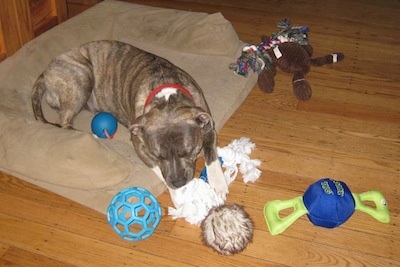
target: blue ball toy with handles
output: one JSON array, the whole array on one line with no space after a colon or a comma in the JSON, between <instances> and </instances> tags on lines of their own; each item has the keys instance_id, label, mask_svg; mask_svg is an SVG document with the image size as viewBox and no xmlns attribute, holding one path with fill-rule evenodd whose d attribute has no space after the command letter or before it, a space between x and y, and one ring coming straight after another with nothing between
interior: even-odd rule
<instances>
[{"instance_id":1,"label":"blue ball toy with handles","mask_svg":"<svg viewBox=\"0 0 400 267\"><path fill-rule=\"evenodd\" d=\"M161 206L155 197L146 189L139 187L132 187L121 191L115 195L108 207L107 212L107 219L110 225L121 238L130 241L141 241L151 236L159 224L161 219L162 213Z\"/></svg>"},{"instance_id":2,"label":"blue ball toy with handles","mask_svg":"<svg viewBox=\"0 0 400 267\"><path fill-rule=\"evenodd\" d=\"M390 222L390 215L387 203L382 193L378 191L368 191L360 194L352 193L345 183L328 178L323 178L310 186L302 196L287 200L277 200L269 201L264 207L264 216L271 234L276 235L284 231L299 218L306 214L311 222L315 225L327 228L333 228L339 226L348 220L354 212L356 210L362 211L370 215L379 221L385 223ZM289 208L293 208L293 212L282 219L278 213ZM365 201L371 201L375 204L375 208L364 204Z\"/></svg>"},{"instance_id":3,"label":"blue ball toy with handles","mask_svg":"<svg viewBox=\"0 0 400 267\"><path fill-rule=\"evenodd\" d=\"M97 137L102 138L112 139L115 135L117 130L118 124L118 123L116 119L111 113L105 112L101 112L97 114L96 114L92 120L91 125L92 132L97 136Z\"/></svg>"}]
</instances>

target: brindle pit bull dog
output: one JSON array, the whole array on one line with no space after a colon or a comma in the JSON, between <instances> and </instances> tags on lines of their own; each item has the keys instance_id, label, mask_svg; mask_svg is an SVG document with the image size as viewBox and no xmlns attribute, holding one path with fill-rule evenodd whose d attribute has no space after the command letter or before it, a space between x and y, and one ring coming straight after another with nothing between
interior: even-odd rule
<instances>
[{"instance_id":1,"label":"brindle pit bull dog","mask_svg":"<svg viewBox=\"0 0 400 267\"><path fill-rule=\"evenodd\" d=\"M73 120L84 107L96 113L103 111L112 113L120 123L130 129L132 143L138 155L172 191L187 184L194 176L196 159L203 151L210 185L224 201L228 192L228 186L219 162L216 148L217 136L209 109L201 89L191 76L181 69L164 59L124 43L116 41L94 41L73 49L54 58L37 80L32 91L32 105L35 118L40 121L48 123L43 114L41 104L43 96L51 107L58 110L60 123L51 123L66 129L73 129Z\"/></svg>"}]
</instances>

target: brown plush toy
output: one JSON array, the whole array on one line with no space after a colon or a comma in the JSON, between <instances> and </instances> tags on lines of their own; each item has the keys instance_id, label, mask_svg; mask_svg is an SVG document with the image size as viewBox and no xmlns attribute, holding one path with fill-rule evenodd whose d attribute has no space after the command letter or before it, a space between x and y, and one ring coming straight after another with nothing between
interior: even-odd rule
<instances>
[{"instance_id":1,"label":"brown plush toy","mask_svg":"<svg viewBox=\"0 0 400 267\"><path fill-rule=\"evenodd\" d=\"M340 61L344 59L343 53L335 53L321 57L316 58L312 58L313 48L308 42L307 38L308 26L300 26L292 27L290 21L283 19L277 25L282 29L270 38L263 36L262 41L258 46L250 45L245 47L241 56L236 63L229 66L239 74L246 76L249 70L251 69L259 74L258 79L258 84L261 90L266 93L273 93L275 83L274 79L277 67L284 72L289 73L293 75L292 81L294 94L300 100L310 100L312 93L311 86L305 78L305 76L310 70L310 66L320 66Z\"/></svg>"}]
</instances>

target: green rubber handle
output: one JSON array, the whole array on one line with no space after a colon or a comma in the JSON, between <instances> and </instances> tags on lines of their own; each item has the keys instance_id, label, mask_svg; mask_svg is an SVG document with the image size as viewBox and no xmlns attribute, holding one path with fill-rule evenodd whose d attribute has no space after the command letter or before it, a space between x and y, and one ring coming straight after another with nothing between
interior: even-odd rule
<instances>
[{"instance_id":1,"label":"green rubber handle","mask_svg":"<svg viewBox=\"0 0 400 267\"><path fill-rule=\"evenodd\" d=\"M269 201L264 207L264 217L267 223L269 231L270 231L271 235L278 235L284 231L300 217L308 213L308 212L303 202L303 197L301 196L292 199L286 200L277 200ZM289 208L293 208L293 212L282 219L278 213L283 210Z\"/></svg>"},{"instance_id":2,"label":"green rubber handle","mask_svg":"<svg viewBox=\"0 0 400 267\"><path fill-rule=\"evenodd\" d=\"M390 215L388 205L383 195L380 191L368 191L360 194L352 193L353 197L355 201L355 209L366 213L370 215L380 222L386 223L390 223ZM363 201L371 201L375 204L375 208L364 204Z\"/></svg>"}]
</instances>

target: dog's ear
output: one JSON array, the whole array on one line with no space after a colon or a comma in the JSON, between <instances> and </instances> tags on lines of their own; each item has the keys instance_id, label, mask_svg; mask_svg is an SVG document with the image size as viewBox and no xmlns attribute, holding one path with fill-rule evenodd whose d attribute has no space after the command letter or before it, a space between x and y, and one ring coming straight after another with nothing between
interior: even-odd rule
<instances>
[{"instance_id":1,"label":"dog's ear","mask_svg":"<svg viewBox=\"0 0 400 267\"><path fill-rule=\"evenodd\" d=\"M129 127L129 131L131 132L131 141L138 144L143 143L144 143L144 135L145 125L143 124L139 124L135 123Z\"/></svg>"},{"instance_id":2,"label":"dog's ear","mask_svg":"<svg viewBox=\"0 0 400 267\"><path fill-rule=\"evenodd\" d=\"M142 124L134 124L129 127L129 130L133 135L137 136L141 134L144 128L144 125Z\"/></svg>"},{"instance_id":3,"label":"dog's ear","mask_svg":"<svg viewBox=\"0 0 400 267\"><path fill-rule=\"evenodd\" d=\"M204 112L197 114L196 118L196 122L201 125L203 125L208 124L211 120L211 116L207 113Z\"/></svg>"},{"instance_id":4,"label":"dog's ear","mask_svg":"<svg viewBox=\"0 0 400 267\"><path fill-rule=\"evenodd\" d=\"M214 127L214 122L210 114L206 112L202 111L203 112L198 112L195 117L195 120L200 127L207 132L208 130L212 130Z\"/></svg>"},{"instance_id":5,"label":"dog's ear","mask_svg":"<svg viewBox=\"0 0 400 267\"><path fill-rule=\"evenodd\" d=\"M134 136L138 136L138 137L142 136L142 134L145 128L146 122L147 120L146 115L142 115L138 117L129 128L129 130L132 134Z\"/></svg>"}]
</instances>

